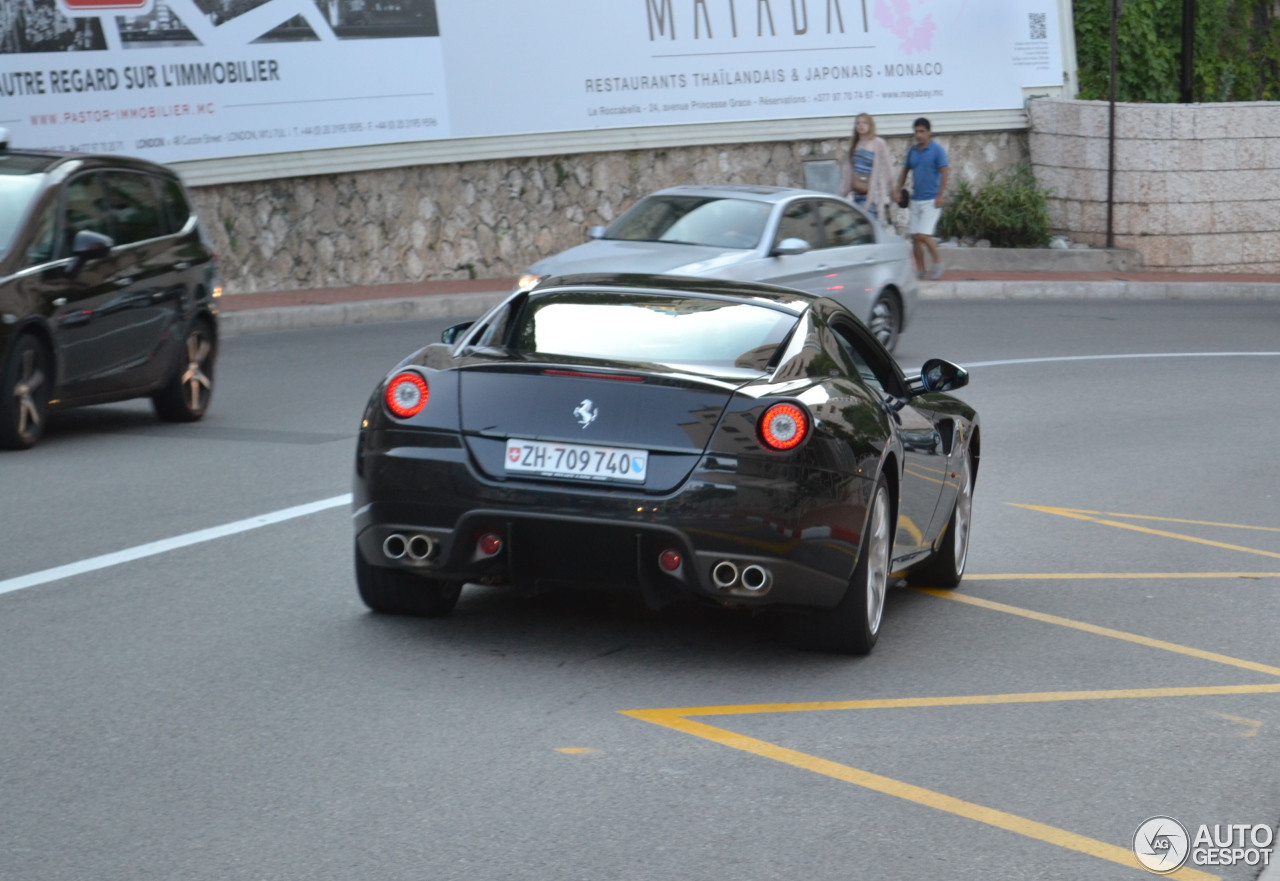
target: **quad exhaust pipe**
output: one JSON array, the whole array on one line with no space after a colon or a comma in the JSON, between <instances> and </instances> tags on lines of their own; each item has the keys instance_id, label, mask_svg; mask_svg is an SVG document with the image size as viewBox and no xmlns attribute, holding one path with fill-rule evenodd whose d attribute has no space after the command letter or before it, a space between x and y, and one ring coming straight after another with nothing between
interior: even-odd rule
<instances>
[{"instance_id":1,"label":"quad exhaust pipe","mask_svg":"<svg viewBox=\"0 0 1280 881\"><path fill-rule=\"evenodd\" d=\"M736 589L755 594L762 594L772 586L773 577L769 569L759 564L750 564L740 569L738 565L728 560L716 562L711 571L712 581L718 589L727 591Z\"/></svg>"},{"instance_id":2,"label":"quad exhaust pipe","mask_svg":"<svg viewBox=\"0 0 1280 881\"><path fill-rule=\"evenodd\" d=\"M385 556L393 560L407 559L414 563L422 563L430 561L438 553L438 545L435 539L428 535L420 534L407 535L400 533L393 533L384 540L382 547Z\"/></svg>"}]
</instances>

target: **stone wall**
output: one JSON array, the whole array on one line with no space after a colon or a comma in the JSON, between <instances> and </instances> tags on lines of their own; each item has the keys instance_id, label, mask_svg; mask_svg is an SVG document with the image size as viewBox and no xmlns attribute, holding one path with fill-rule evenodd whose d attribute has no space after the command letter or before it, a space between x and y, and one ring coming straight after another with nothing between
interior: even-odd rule
<instances>
[{"instance_id":1,"label":"stone wall","mask_svg":"<svg viewBox=\"0 0 1280 881\"><path fill-rule=\"evenodd\" d=\"M231 293L438 280L516 276L537 259L584 241L587 227L610 222L643 194L672 185L718 183L803 186L806 160L836 157L848 142L829 139L728 146L706 146L456 163L202 187L192 192L220 255L225 288ZM950 153L954 180L973 180L1028 158L1024 133L990 132L937 136ZM906 137L888 138L891 151L899 160L908 144Z\"/></svg>"},{"instance_id":2,"label":"stone wall","mask_svg":"<svg viewBox=\"0 0 1280 881\"><path fill-rule=\"evenodd\" d=\"M1280 273L1280 102L1251 103L1191 105L1117 104L1113 225L1116 247L1139 250L1148 268L1190 271ZM1034 173L1041 184L1056 191L1049 211L1056 231L1095 245L1105 244L1108 146L1108 108L1106 102L1038 99L1030 103L1030 144Z\"/></svg>"}]
</instances>

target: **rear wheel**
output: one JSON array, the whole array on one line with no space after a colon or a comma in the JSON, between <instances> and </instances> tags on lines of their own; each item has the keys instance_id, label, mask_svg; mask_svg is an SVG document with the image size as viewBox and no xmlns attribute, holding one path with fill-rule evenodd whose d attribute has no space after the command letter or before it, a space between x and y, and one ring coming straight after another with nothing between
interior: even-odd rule
<instances>
[{"instance_id":1,"label":"rear wheel","mask_svg":"<svg viewBox=\"0 0 1280 881\"><path fill-rule=\"evenodd\" d=\"M893 351L901 328L901 307L896 294L891 291L886 291L878 298L871 311L868 326L872 333L887 350Z\"/></svg>"},{"instance_id":2,"label":"rear wheel","mask_svg":"<svg viewBox=\"0 0 1280 881\"><path fill-rule=\"evenodd\" d=\"M968 452L963 455L960 476L960 484L953 510L937 551L922 564L910 573L909 582L914 585L953 589L960 584L965 568L969 543L974 480Z\"/></svg>"},{"instance_id":3,"label":"rear wheel","mask_svg":"<svg viewBox=\"0 0 1280 881\"><path fill-rule=\"evenodd\" d=\"M216 349L213 331L209 324L199 319L192 326L184 343L184 349L177 368L164 389L153 397L153 406L158 416L165 421L176 422L190 422L199 420L206 412L212 396Z\"/></svg>"},{"instance_id":4,"label":"rear wheel","mask_svg":"<svg viewBox=\"0 0 1280 881\"><path fill-rule=\"evenodd\" d=\"M372 566L365 560L357 545L355 549L355 564L357 587L362 600L372 611L384 614L436 618L449 615L459 599L462 582L428 578L399 570Z\"/></svg>"},{"instance_id":5,"label":"rear wheel","mask_svg":"<svg viewBox=\"0 0 1280 881\"><path fill-rule=\"evenodd\" d=\"M41 340L29 334L23 334L16 338L0 373L0 449L27 449L39 441L44 432L52 383L52 358L47 348Z\"/></svg>"},{"instance_id":6,"label":"rear wheel","mask_svg":"<svg viewBox=\"0 0 1280 881\"><path fill-rule=\"evenodd\" d=\"M880 630L887 591L892 540L890 497L886 481L881 476L876 484L859 559L844 597L834 609L808 613L798 613L788 620L788 634L792 642L803 648L854 655L868 655L876 643Z\"/></svg>"}]
</instances>

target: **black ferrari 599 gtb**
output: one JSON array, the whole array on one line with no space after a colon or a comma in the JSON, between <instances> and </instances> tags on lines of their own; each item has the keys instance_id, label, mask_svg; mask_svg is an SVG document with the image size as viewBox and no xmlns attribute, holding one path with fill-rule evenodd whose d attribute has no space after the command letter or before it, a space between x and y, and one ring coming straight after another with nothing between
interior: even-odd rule
<instances>
[{"instance_id":1,"label":"black ferrari 599 gtb","mask_svg":"<svg viewBox=\"0 0 1280 881\"><path fill-rule=\"evenodd\" d=\"M967 373L944 360L927 361L920 375L906 376L862 322L834 300L764 285L644 275L581 275L547 279L532 290L517 292L476 322L448 329L443 340L411 355L378 385L365 411L358 443L354 497L356 578L362 600L376 612L435 617L449 613L466 582L505 583L529 593L564 585L639 592L652 606L689 597L739 607L777 606L787 611L787 633L799 646L855 654L869 653L879 635L886 591L894 577L938 587L955 587L964 572L981 439L977 413L947 392L967 384Z\"/></svg>"}]
</instances>

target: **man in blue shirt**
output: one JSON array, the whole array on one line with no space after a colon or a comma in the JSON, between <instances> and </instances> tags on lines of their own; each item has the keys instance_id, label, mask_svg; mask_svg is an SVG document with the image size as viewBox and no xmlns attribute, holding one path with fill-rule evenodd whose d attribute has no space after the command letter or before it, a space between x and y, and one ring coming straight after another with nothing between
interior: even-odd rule
<instances>
[{"instance_id":1,"label":"man in blue shirt","mask_svg":"<svg viewBox=\"0 0 1280 881\"><path fill-rule=\"evenodd\" d=\"M933 236L942 209L949 176L949 164L945 148L932 141L931 124L927 118L919 118L913 124L915 145L909 148L895 189L900 192L905 186L908 171L912 176L913 189L911 193L909 231L912 239L918 277L925 278L924 251L928 250L934 266L928 277L938 279L944 270Z\"/></svg>"}]
</instances>

